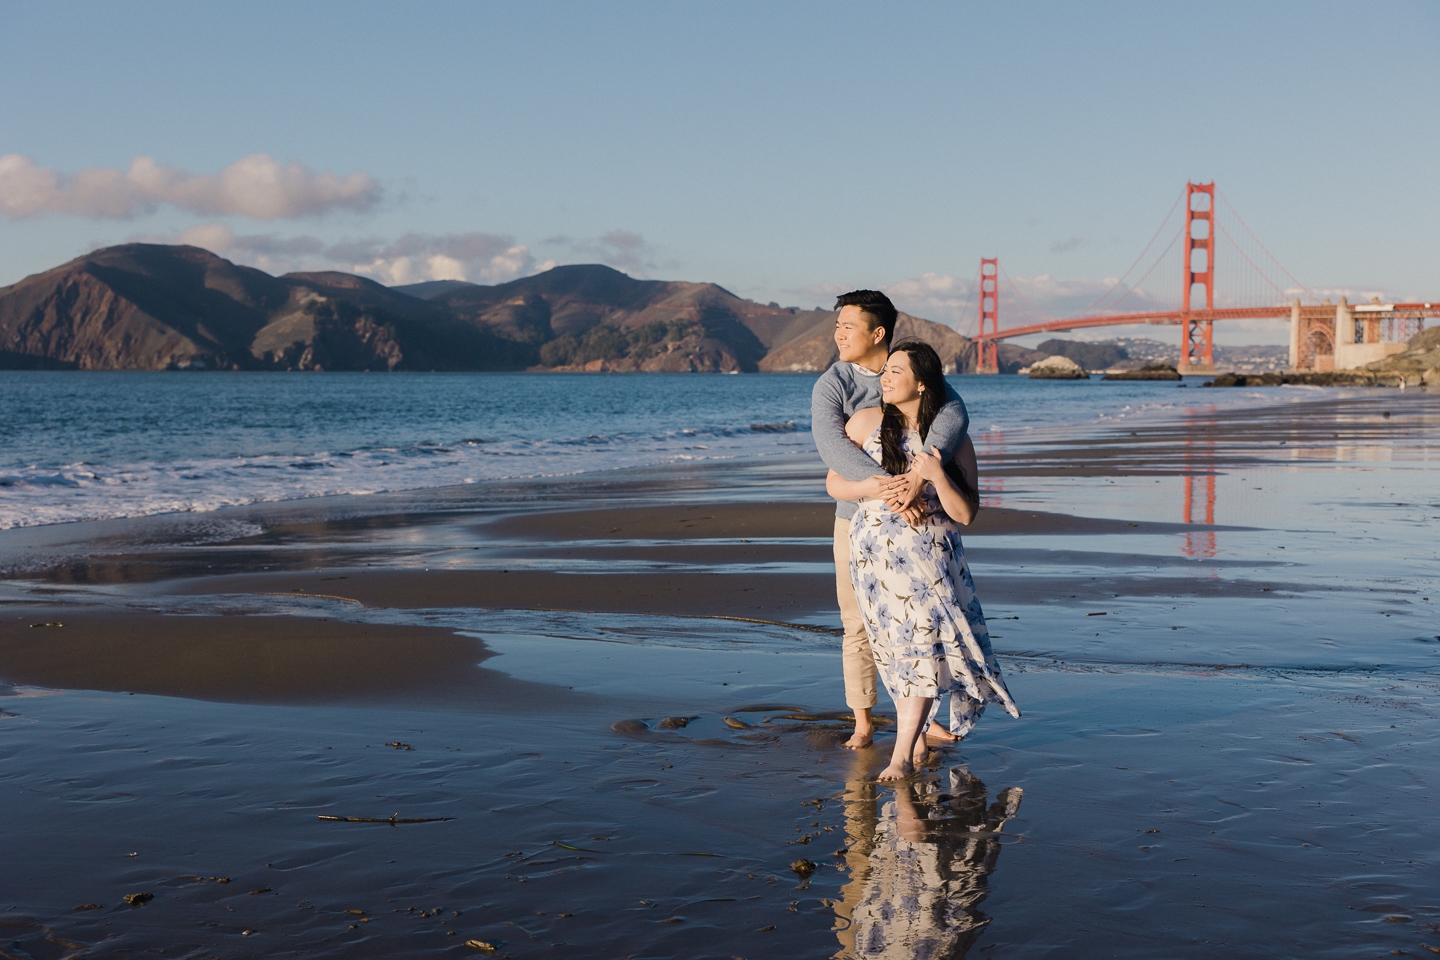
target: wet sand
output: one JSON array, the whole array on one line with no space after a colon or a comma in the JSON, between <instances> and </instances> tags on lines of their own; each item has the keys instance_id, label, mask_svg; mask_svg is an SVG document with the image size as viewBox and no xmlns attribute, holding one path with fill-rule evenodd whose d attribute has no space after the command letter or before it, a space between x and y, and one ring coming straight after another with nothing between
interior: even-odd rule
<instances>
[{"instance_id":1,"label":"wet sand","mask_svg":"<svg viewBox=\"0 0 1440 960\"><path fill-rule=\"evenodd\" d=\"M29 608L6 605L0 627L4 679L12 685L116 692L256 704L441 704L463 707L479 698L508 710L537 711L575 702L578 696L565 688L523 682L480 665L493 655L481 640L441 628L264 615L190 616L95 608Z\"/></svg>"},{"instance_id":2,"label":"wet sand","mask_svg":"<svg viewBox=\"0 0 1440 960\"><path fill-rule=\"evenodd\" d=\"M1440 398L1381 392L1096 432L986 440L986 504L966 543L1002 665L1025 718L989 713L974 734L901 789L874 785L884 750L845 752L827 505L817 501L815 461L698 465L636 475L263 507L191 517L0 535L0 563L9 578L0 613L0 789L8 815L6 879L0 885L0 952L13 956L366 956L483 955L592 957L912 956L924 941L940 956L1133 956L1417 956L1440 944L1433 801L1440 664L1434 471ZM326 822L324 816L428 822Z\"/></svg>"}]
</instances>

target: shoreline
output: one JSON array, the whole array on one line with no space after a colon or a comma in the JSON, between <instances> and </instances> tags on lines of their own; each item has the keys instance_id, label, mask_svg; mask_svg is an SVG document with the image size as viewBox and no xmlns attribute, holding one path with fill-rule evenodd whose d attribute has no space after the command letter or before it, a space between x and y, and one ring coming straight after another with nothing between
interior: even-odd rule
<instances>
[{"instance_id":1,"label":"shoreline","mask_svg":"<svg viewBox=\"0 0 1440 960\"><path fill-rule=\"evenodd\" d=\"M464 496L454 492L472 486L543 484L613 475L622 481L636 472L664 471L694 463L726 463L814 454L803 427L776 432L772 423L755 423L745 419L721 426L700 417L698 430L679 429L679 423L666 423L674 429L660 431L669 442L682 445L662 455L653 450L637 455L657 457L650 462L613 464L597 469L584 462L584 443L571 447L577 437L545 451L529 449L534 438L518 437L482 440L466 432L475 428L454 425L459 432L425 438L397 433L395 458L382 455L385 448L369 448L369 436L354 450L341 440L336 448L323 437L297 438L294 447L264 448L231 464L232 451L202 450L198 453L170 450L171 456L138 463L116 461L103 450L97 458L88 447L73 452L76 463L50 459L48 450L25 448L24 459L4 468L14 476L0 476L0 490L14 492L14 508L57 514L45 523L25 523L0 529L0 536L12 530L76 523L96 523L182 516L228 518L254 509L357 499L417 500L431 493L441 500ZM1088 435L1100 434L1123 418L1146 427L1183 417L1182 397L1167 385L1164 390L1146 392L1130 404L1068 426L1040 426L1041 431L1079 431ZM244 494L238 502L230 502L229 485L197 484L194 466L201 476L215 473L225 476L238 469L248 483L279 469L296 488L288 494L280 487ZM624 459L632 454L624 443L657 441L636 423L625 420L611 441L625 441L604 454ZM74 514L93 496L103 497L106 489L118 491L136 490L123 496L140 498L140 502L108 508L101 504L85 518ZM1231 394L1222 406L1238 404L1241 409L1303 402L1303 398ZM429 466L448 478L439 482L394 466L413 456L415 465L432 460L433 451L454 448ZM536 454L538 470L520 470L513 476L491 476L498 466ZM43 496L31 504L28 491L32 486L38 491L48 486L76 499L75 504L50 503ZM752 448L760 437L782 437L794 431L796 441L759 452ZM328 489L323 481L313 490L317 480L331 468L350 472L332 479L342 487L349 485L360 490ZM975 429L982 446L994 431L993 427L977 421ZM764 410L766 415L799 417L799 409L784 410ZM34 461L51 464L34 477L28 476ZM169 502L184 503L188 498L202 509L177 509ZM1361 391L1337 389L1329 393L1341 399ZM166 504L145 504L162 493ZM966 378L984 382L972 384L978 391L990 378ZM727 444L736 446L734 453L723 449ZM1034 426L1026 424L1019 427L1028 433ZM197 456L191 467L180 468ZM204 448L202 436L194 439Z\"/></svg>"},{"instance_id":2,"label":"shoreline","mask_svg":"<svg viewBox=\"0 0 1440 960\"><path fill-rule=\"evenodd\" d=\"M981 462L988 505L964 538L999 659L1025 719L993 714L906 785L876 786L889 741L856 754L839 748L850 718L841 693L828 503L818 499L815 461L802 457L697 464L535 484L498 482L413 495L235 508L207 540L188 516L0 533L0 764L0 796L16 823L13 884L0 921L29 954L127 956L153 949L225 956L456 956L473 937L513 957L646 955L852 957L856 910L902 862L891 839L907 809L930 824L918 852L967 892L953 920L973 945L1023 957L1081 950L1102 934L1118 956L1212 956L1219 949L1338 958L1364 947L1413 950L1439 917L1426 878L1440 858L1440 833L1426 813L1437 775L1426 748L1440 732L1440 644L1434 641L1432 478L1440 420L1435 398L1387 396L1192 413L1172 423L1049 432L994 445ZM1133 926L1135 903L1149 903L1144 931ZM320 816L374 818L378 823L329 823Z\"/></svg>"}]
</instances>

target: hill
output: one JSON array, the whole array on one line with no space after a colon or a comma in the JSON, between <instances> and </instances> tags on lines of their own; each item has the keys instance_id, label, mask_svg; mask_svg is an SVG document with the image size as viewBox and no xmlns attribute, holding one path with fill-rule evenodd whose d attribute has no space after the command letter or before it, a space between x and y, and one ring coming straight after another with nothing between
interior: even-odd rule
<instances>
[{"instance_id":1,"label":"hill","mask_svg":"<svg viewBox=\"0 0 1440 960\"><path fill-rule=\"evenodd\" d=\"M394 286L390 289L421 299L426 300L458 288L476 286L466 281L456 280L436 280Z\"/></svg>"},{"instance_id":2,"label":"hill","mask_svg":"<svg viewBox=\"0 0 1440 960\"><path fill-rule=\"evenodd\" d=\"M1070 341L1059 339L1049 339L1037 345L1036 351L1047 354L1063 356L1075 362L1086 370L1094 371L1112 367L1121 362L1130 359L1128 353L1124 348L1112 343L1102 342Z\"/></svg>"},{"instance_id":3,"label":"hill","mask_svg":"<svg viewBox=\"0 0 1440 960\"><path fill-rule=\"evenodd\" d=\"M293 274L277 278L256 269L236 265L198 247L145 244L129 244L99 250L0 290L0 367L102 370L213 369L371 370L512 369L533 361L534 350L457 320L445 311L361 277L340 273Z\"/></svg>"},{"instance_id":4,"label":"hill","mask_svg":"<svg viewBox=\"0 0 1440 960\"><path fill-rule=\"evenodd\" d=\"M197 247L128 243L94 252L0 290L0 368L308 370L494 370L535 368L559 370L720 372L767 371L818 372L834 361L833 312L756 304L712 283L640 280L602 265L569 265L493 287L445 280L388 288L365 278L339 272L293 273L279 277L235 264ZM974 343L945 326L903 314L897 333L932 342L951 372L974 370ZM1031 352L1002 344L1002 366L1019 367L1012 356Z\"/></svg>"},{"instance_id":5,"label":"hill","mask_svg":"<svg viewBox=\"0 0 1440 960\"><path fill-rule=\"evenodd\" d=\"M1101 341L1048 340L1038 345L1037 350L1041 354L1066 356L1088 370L1133 370L1149 364L1162 363L1175 366L1179 359L1179 346L1143 337L1119 337ZM1288 366L1288 347L1284 345L1246 345L1236 346L1217 344L1213 348L1216 368L1241 373L1285 370Z\"/></svg>"},{"instance_id":6,"label":"hill","mask_svg":"<svg viewBox=\"0 0 1440 960\"><path fill-rule=\"evenodd\" d=\"M739 297L714 283L640 280L600 265L570 265L496 286L466 285L439 294L430 301L516 341L538 344L540 365L562 370L731 372L792 369L774 361L777 350L824 335L829 352L834 313L764 305ZM952 332L932 323L935 336ZM824 369L801 364L794 369Z\"/></svg>"}]
</instances>

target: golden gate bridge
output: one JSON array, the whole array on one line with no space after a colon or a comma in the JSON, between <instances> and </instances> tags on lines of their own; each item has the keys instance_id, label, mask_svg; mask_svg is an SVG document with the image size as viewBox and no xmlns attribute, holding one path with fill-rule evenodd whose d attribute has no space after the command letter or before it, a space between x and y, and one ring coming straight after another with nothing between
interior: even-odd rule
<instances>
[{"instance_id":1,"label":"golden gate bridge","mask_svg":"<svg viewBox=\"0 0 1440 960\"><path fill-rule=\"evenodd\" d=\"M1319 371L1352 369L1403 350L1405 341L1423 328L1425 318L1440 316L1440 302L1385 303L1374 297L1369 303L1351 305L1343 295L1336 303L1321 299L1293 277L1264 246L1213 183L1188 183L1147 245L1124 275L1084 309L1069 317L1050 317L1032 306L994 258L982 258L972 295L978 295L977 373L999 373L998 342L1031 334L1133 324L1180 325L1180 373L1213 373L1213 326L1215 322L1245 319L1290 319L1290 369ZM1007 320L1013 314L1028 322L1004 328L999 325L1003 298ZM1226 279L1223 298L1217 290L1217 275ZM1172 277L1180 281L1178 291L1168 286ZM1122 313L1121 307L1145 308Z\"/></svg>"}]
</instances>

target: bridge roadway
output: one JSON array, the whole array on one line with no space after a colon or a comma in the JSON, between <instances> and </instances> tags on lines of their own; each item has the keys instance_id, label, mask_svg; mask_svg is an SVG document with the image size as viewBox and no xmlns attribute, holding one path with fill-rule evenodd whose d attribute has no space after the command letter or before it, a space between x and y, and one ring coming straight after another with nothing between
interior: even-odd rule
<instances>
[{"instance_id":1,"label":"bridge roadway","mask_svg":"<svg viewBox=\"0 0 1440 960\"><path fill-rule=\"evenodd\" d=\"M1074 318L1050 321L979 334L972 337L976 342L996 341L1038 333L1061 332L1085 328L1140 324L1181 325L1184 315L1181 311L1160 311ZM1440 317L1440 303L1396 303L1392 304L1351 304L1348 309L1359 318L1385 319L1399 316L1412 317ZM1283 306L1196 310L1188 312L1192 321L1205 321L1247 319L1289 319L1292 315L1292 306ZM1336 306L1326 303L1325 307L1332 312ZM1306 311L1317 308L1307 306Z\"/></svg>"}]
</instances>

